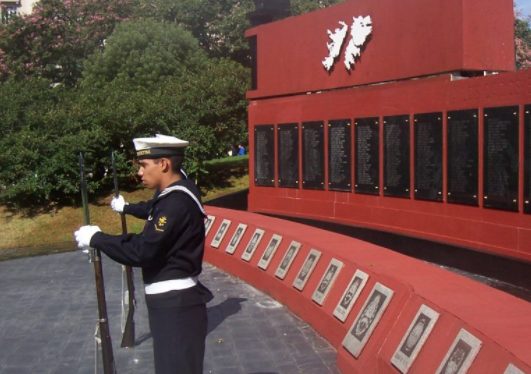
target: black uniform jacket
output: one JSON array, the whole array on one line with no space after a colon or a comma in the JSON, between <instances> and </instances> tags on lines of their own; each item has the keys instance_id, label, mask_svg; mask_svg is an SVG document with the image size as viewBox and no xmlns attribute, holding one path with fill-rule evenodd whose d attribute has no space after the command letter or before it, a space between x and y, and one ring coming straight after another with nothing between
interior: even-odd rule
<instances>
[{"instance_id":1,"label":"black uniform jacket","mask_svg":"<svg viewBox=\"0 0 531 374\"><path fill-rule=\"evenodd\" d=\"M196 202L187 193L180 191L175 191L165 194L163 190L161 194L156 194L154 199L144 204L138 204L134 215L143 216L147 219L142 234L109 235L101 232L96 233L92 238L90 243L91 247L99 249L114 260L122 264L142 268L144 283L149 284L161 281L197 276L201 273L205 239L204 216ZM169 187L179 185L187 188L200 200L200 192L191 180L180 180Z\"/></svg>"}]
</instances>

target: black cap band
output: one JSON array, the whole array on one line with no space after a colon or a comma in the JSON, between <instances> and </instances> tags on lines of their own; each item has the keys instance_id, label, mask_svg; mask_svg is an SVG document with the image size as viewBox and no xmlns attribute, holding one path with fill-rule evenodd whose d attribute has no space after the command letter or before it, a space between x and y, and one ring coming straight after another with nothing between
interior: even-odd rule
<instances>
[{"instance_id":1,"label":"black cap band","mask_svg":"<svg viewBox=\"0 0 531 374\"><path fill-rule=\"evenodd\" d=\"M137 159L155 159L164 157L179 156L184 156L185 150L184 146L179 148L151 148L137 151L136 156L137 154Z\"/></svg>"}]
</instances>

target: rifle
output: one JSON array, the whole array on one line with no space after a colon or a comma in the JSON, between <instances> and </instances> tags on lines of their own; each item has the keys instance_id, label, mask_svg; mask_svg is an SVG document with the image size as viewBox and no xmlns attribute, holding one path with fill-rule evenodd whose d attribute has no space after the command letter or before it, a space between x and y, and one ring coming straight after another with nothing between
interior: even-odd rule
<instances>
[{"instance_id":1,"label":"rifle","mask_svg":"<svg viewBox=\"0 0 531 374\"><path fill-rule=\"evenodd\" d=\"M135 309L134 284L132 266L122 266L122 333L121 347L134 347L135 343L135 334L134 315ZM118 198L119 192L118 181L115 162L115 155L112 151L111 156L112 167L114 186L114 196ZM122 233L127 235L127 227L125 215L122 211L120 215L121 219ZM124 283L127 283L127 290L124 292ZM123 315L127 306L127 317Z\"/></svg>"},{"instance_id":2,"label":"rifle","mask_svg":"<svg viewBox=\"0 0 531 374\"><path fill-rule=\"evenodd\" d=\"M99 344L101 347L104 374L115 374L116 372L113 354L112 343L109 330L104 285L104 281L101 260L101 252L97 249L90 248L89 251L90 260L94 265L95 280L99 317L97 324L95 337L96 341L96 373L98 362L97 358L98 346ZM84 172L84 160L83 155L81 152L79 156L80 170L80 187L83 207L84 219L84 224L89 226L90 222L87 188Z\"/></svg>"}]
</instances>

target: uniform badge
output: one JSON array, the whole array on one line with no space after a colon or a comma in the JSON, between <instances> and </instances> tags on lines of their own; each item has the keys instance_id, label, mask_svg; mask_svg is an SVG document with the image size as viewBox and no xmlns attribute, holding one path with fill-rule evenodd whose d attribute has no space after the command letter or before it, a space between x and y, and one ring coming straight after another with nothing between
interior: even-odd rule
<instances>
[{"instance_id":1,"label":"uniform badge","mask_svg":"<svg viewBox=\"0 0 531 374\"><path fill-rule=\"evenodd\" d=\"M167 222L167 217L165 216L161 216L155 224L154 226L156 231L163 232L164 232L165 226Z\"/></svg>"}]
</instances>

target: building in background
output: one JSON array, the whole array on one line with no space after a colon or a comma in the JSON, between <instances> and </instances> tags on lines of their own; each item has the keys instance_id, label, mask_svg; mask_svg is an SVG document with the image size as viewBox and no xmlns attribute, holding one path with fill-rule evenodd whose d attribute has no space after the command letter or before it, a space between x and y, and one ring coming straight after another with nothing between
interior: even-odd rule
<instances>
[{"instance_id":1,"label":"building in background","mask_svg":"<svg viewBox=\"0 0 531 374\"><path fill-rule=\"evenodd\" d=\"M2 23L6 22L11 18L16 15L23 15L32 13L33 6L38 0L0 0L0 19Z\"/></svg>"}]
</instances>

